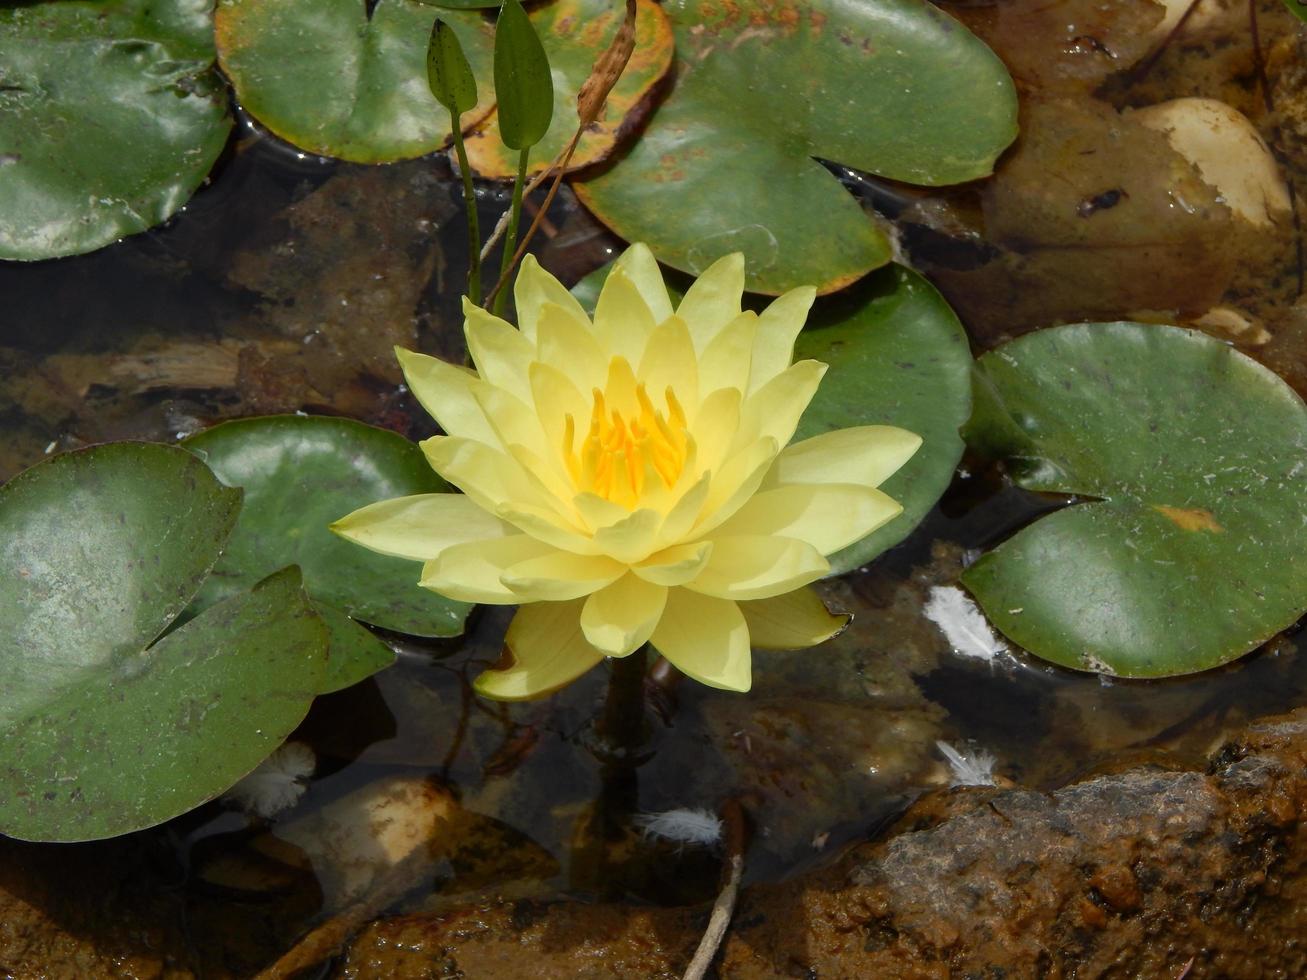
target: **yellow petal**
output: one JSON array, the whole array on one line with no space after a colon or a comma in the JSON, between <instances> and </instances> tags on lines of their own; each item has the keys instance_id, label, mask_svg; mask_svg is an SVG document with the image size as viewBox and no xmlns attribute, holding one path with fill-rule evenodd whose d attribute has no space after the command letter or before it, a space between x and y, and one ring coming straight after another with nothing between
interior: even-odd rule
<instances>
[{"instance_id":1,"label":"yellow petal","mask_svg":"<svg viewBox=\"0 0 1307 980\"><path fill-rule=\"evenodd\" d=\"M665 608L651 639L653 646L683 673L709 686L742 692L751 688L751 655L748 628L735 602L703 595L678 588L669 592Z\"/></svg>"},{"instance_id":2,"label":"yellow petal","mask_svg":"<svg viewBox=\"0 0 1307 980\"><path fill-rule=\"evenodd\" d=\"M752 536L714 537L712 551L701 573L685 585L686 589L726 599L741 600L766 598L787 592L817 580L829 571L829 564L815 548L805 542L783 537Z\"/></svg>"},{"instance_id":3,"label":"yellow petal","mask_svg":"<svg viewBox=\"0 0 1307 980\"><path fill-rule=\"evenodd\" d=\"M631 572L650 583L666 586L677 586L694 579L708 562L712 546L711 540L679 545L656 552L640 563L632 566Z\"/></svg>"},{"instance_id":4,"label":"yellow petal","mask_svg":"<svg viewBox=\"0 0 1307 980\"><path fill-rule=\"evenodd\" d=\"M501 582L501 576L511 566L555 552L554 548L523 533L487 541L478 541L455 545L445 549L433 560L424 565L420 585L456 600L497 604L517 604L520 600L519 596Z\"/></svg>"},{"instance_id":5,"label":"yellow petal","mask_svg":"<svg viewBox=\"0 0 1307 980\"><path fill-rule=\"evenodd\" d=\"M643 243L637 243L630 246L614 263L614 270L622 270L636 286L653 316L655 322L660 324L673 313L672 307L662 274L650 249Z\"/></svg>"},{"instance_id":6,"label":"yellow petal","mask_svg":"<svg viewBox=\"0 0 1307 980\"><path fill-rule=\"evenodd\" d=\"M696 464L702 471L712 471L720 468L738 435L742 402L742 394L738 388L724 387L712 392L705 397L690 426L690 432L694 439L696 451Z\"/></svg>"},{"instance_id":7,"label":"yellow petal","mask_svg":"<svg viewBox=\"0 0 1307 980\"><path fill-rule=\"evenodd\" d=\"M509 455L537 480L558 502L566 501L574 497L575 491L562 463L558 459L557 454L550 454L547 460L532 449L519 443L514 443L507 446ZM578 531L583 529L574 523L569 524Z\"/></svg>"},{"instance_id":8,"label":"yellow petal","mask_svg":"<svg viewBox=\"0 0 1307 980\"><path fill-rule=\"evenodd\" d=\"M872 425L834 430L788 446L779 455L765 481L764 486L806 483L849 483L877 487L909 460L922 443L921 437L904 429L891 426Z\"/></svg>"},{"instance_id":9,"label":"yellow petal","mask_svg":"<svg viewBox=\"0 0 1307 980\"><path fill-rule=\"evenodd\" d=\"M763 649L796 649L817 645L834 636L844 629L852 618L848 615L832 614L813 589L805 587L771 598L741 602L739 607L748 626L752 646Z\"/></svg>"},{"instance_id":10,"label":"yellow petal","mask_svg":"<svg viewBox=\"0 0 1307 980\"><path fill-rule=\"evenodd\" d=\"M516 443L529 446L538 452L544 448L545 439L538 414L508 390L480 380L469 386L473 396L497 436L498 444L507 448Z\"/></svg>"},{"instance_id":11,"label":"yellow petal","mask_svg":"<svg viewBox=\"0 0 1307 980\"><path fill-rule=\"evenodd\" d=\"M736 513L757 490L773 462L778 449L775 439L764 437L728 459L713 477L707 498L701 510L699 519L691 531L696 537L711 531Z\"/></svg>"},{"instance_id":12,"label":"yellow petal","mask_svg":"<svg viewBox=\"0 0 1307 980\"><path fill-rule=\"evenodd\" d=\"M571 682L603 659L603 654L585 640L579 620L583 599L567 602L546 602L522 606L516 613L507 633L506 644L515 661L510 668L499 670L488 670L477 677L473 684L478 693L488 698L511 701L542 697Z\"/></svg>"},{"instance_id":13,"label":"yellow petal","mask_svg":"<svg viewBox=\"0 0 1307 980\"><path fill-rule=\"evenodd\" d=\"M623 357L632 364L638 363L650 335L656 324L653 316L639 291L624 270L615 267L606 278L597 301L594 319L595 332L600 343L611 355Z\"/></svg>"},{"instance_id":14,"label":"yellow petal","mask_svg":"<svg viewBox=\"0 0 1307 980\"><path fill-rule=\"evenodd\" d=\"M792 290L774 300L760 316L754 343L748 393L752 394L791 365L794 343L805 322L817 292L812 286L802 286Z\"/></svg>"},{"instance_id":15,"label":"yellow petal","mask_svg":"<svg viewBox=\"0 0 1307 980\"><path fill-rule=\"evenodd\" d=\"M658 546L668 546L682 541L690 532L700 518L712 487L712 473L704 473L668 510L657 538Z\"/></svg>"},{"instance_id":16,"label":"yellow petal","mask_svg":"<svg viewBox=\"0 0 1307 980\"><path fill-rule=\"evenodd\" d=\"M395 351L408 386L423 407L436 421L447 434L475 440L494 447L501 444L471 392L471 385L478 380L474 372L433 357L396 347Z\"/></svg>"},{"instance_id":17,"label":"yellow petal","mask_svg":"<svg viewBox=\"0 0 1307 980\"><path fill-rule=\"evenodd\" d=\"M637 382L629 360L622 356L614 356L610 362L603 393L608 409L619 413L627 419L638 416L639 406L637 395Z\"/></svg>"},{"instance_id":18,"label":"yellow petal","mask_svg":"<svg viewBox=\"0 0 1307 980\"><path fill-rule=\"evenodd\" d=\"M514 288L515 305L519 329L528 340L535 341L541 308L546 303L554 303L583 322L589 322L589 318L575 297L553 276L542 269L534 256L528 253L521 262Z\"/></svg>"},{"instance_id":19,"label":"yellow petal","mask_svg":"<svg viewBox=\"0 0 1307 980\"><path fill-rule=\"evenodd\" d=\"M828 365L812 360L804 360L793 365L764 385L743 403L739 433L735 444L737 449L762 436L770 436L783 448L791 439L802 415L814 396Z\"/></svg>"},{"instance_id":20,"label":"yellow petal","mask_svg":"<svg viewBox=\"0 0 1307 980\"><path fill-rule=\"evenodd\" d=\"M502 537L512 532L512 528L479 506L469 496L453 493L430 493L383 500L356 510L331 525L331 530L340 536L381 554L408 559L426 561L433 559L450 546L470 541Z\"/></svg>"},{"instance_id":21,"label":"yellow petal","mask_svg":"<svg viewBox=\"0 0 1307 980\"><path fill-rule=\"evenodd\" d=\"M621 506L595 494L587 492L573 496L573 504L586 525L593 532L618 523L627 519L631 512Z\"/></svg>"},{"instance_id":22,"label":"yellow petal","mask_svg":"<svg viewBox=\"0 0 1307 980\"><path fill-rule=\"evenodd\" d=\"M535 345L509 323L477 306L464 296L463 309L465 318L464 331L470 353L480 376L491 384L512 392L524 391L528 385L527 368L535 356Z\"/></svg>"},{"instance_id":23,"label":"yellow petal","mask_svg":"<svg viewBox=\"0 0 1307 980\"><path fill-rule=\"evenodd\" d=\"M537 331L537 356L539 361L561 372L581 392L588 397L593 388L602 386L608 370L609 356L594 335L588 321L579 321L571 313L554 303L546 303L541 309Z\"/></svg>"},{"instance_id":24,"label":"yellow petal","mask_svg":"<svg viewBox=\"0 0 1307 980\"><path fill-rule=\"evenodd\" d=\"M530 368L531 393L536 414L542 429L548 455L556 455L561 461L564 451L564 443L568 434L567 415L573 418L572 440L576 445L568 447L567 451L574 449L584 439L592 408L592 400L584 396L564 372L537 361Z\"/></svg>"},{"instance_id":25,"label":"yellow petal","mask_svg":"<svg viewBox=\"0 0 1307 980\"><path fill-rule=\"evenodd\" d=\"M702 351L721 329L741 312L741 300L744 284L744 259L742 253L733 253L719 259L700 275L690 287L676 312L684 319L694 339L697 350Z\"/></svg>"},{"instance_id":26,"label":"yellow petal","mask_svg":"<svg viewBox=\"0 0 1307 980\"><path fill-rule=\"evenodd\" d=\"M704 349L699 363L699 384L704 393L726 388L739 390L742 394L748 385L754 338L758 323L758 316L751 311L745 311L724 326Z\"/></svg>"},{"instance_id":27,"label":"yellow petal","mask_svg":"<svg viewBox=\"0 0 1307 980\"><path fill-rule=\"evenodd\" d=\"M751 497L732 517L717 528L713 536L746 535L775 535L805 541L823 555L829 555L865 537L901 513L903 506L876 488L847 484L799 484L759 492Z\"/></svg>"},{"instance_id":28,"label":"yellow petal","mask_svg":"<svg viewBox=\"0 0 1307 980\"><path fill-rule=\"evenodd\" d=\"M677 399L686 411L692 413L697 409L699 400L698 362L690 334L682 318L672 316L661 323L651 334L639 362L638 378L656 404L664 405L667 388L672 388Z\"/></svg>"},{"instance_id":29,"label":"yellow petal","mask_svg":"<svg viewBox=\"0 0 1307 980\"><path fill-rule=\"evenodd\" d=\"M609 656L621 657L630 654L647 642L659 620L666 602L668 591L664 586L652 584L628 573L601 590L595 592L588 597L581 615L581 627L588 642Z\"/></svg>"},{"instance_id":30,"label":"yellow petal","mask_svg":"<svg viewBox=\"0 0 1307 980\"><path fill-rule=\"evenodd\" d=\"M643 508L632 512L626 519L596 531L593 536L594 545L603 553L618 561L629 564L643 560L654 550L659 529L663 521L663 515L651 509Z\"/></svg>"},{"instance_id":31,"label":"yellow petal","mask_svg":"<svg viewBox=\"0 0 1307 980\"><path fill-rule=\"evenodd\" d=\"M601 553L589 535L576 529L553 510L519 503L507 503L496 509L496 516L518 529L561 550L581 554L596 554Z\"/></svg>"},{"instance_id":32,"label":"yellow petal","mask_svg":"<svg viewBox=\"0 0 1307 980\"><path fill-rule=\"evenodd\" d=\"M432 467L448 481L461 489L488 512L497 513L503 504L526 505L556 512L564 522L568 517L559 510L560 500L548 492L539 479L506 454L475 441L453 437L433 437L419 443Z\"/></svg>"},{"instance_id":33,"label":"yellow petal","mask_svg":"<svg viewBox=\"0 0 1307 980\"><path fill-rule=\"evenodd\" d=\"M506 569L501 576L501 582L514 592L521 602L558 601L580 598L605 587L626 573L626 567L604 556L580 555L557 551L521 562Z\"/></svg>"}]
</instances>

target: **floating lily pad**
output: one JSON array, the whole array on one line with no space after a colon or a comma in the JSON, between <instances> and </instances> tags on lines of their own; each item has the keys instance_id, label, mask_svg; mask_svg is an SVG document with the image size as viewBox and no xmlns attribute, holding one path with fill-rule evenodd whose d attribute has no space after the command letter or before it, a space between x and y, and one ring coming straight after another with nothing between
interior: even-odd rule
<instances>
[{"instance_id":1,"label":"floating lily pad","mask_svg":"<svg viewBox=\"0 0 1307 980\"><path fill-rule=\"evenodd\" d=\"M479 81L479 106L463 115L463 126L474 125L495 103L490 67L493 36L491 24L476 10L445 10L408 0L379 0L370 12L364 0L221 0L215 13L218 60L235 87L239 103L274 134L309 152L365 163L381 163L420 156L440 148L451 138L450 115L430 94L426 70L427 43L437 14L453 28Z\"/></svg>"},{"instance_id":2,"label":"floating lily pad","mask_svg":"<svg viewBox=\"0 0 1307 980\"><path fill-rule=\"evenodd\" d=\"M914 456L880 488L904 506L903 513L870 536L829 557L834 575L864 564L905 538L924 518L949 486L965 446L959 432L970 416L972 359L966 334L947 302L923 277L896 264L877 273L846 296L820 301L796 344L795 359L812 358L831 365L793 438L798 441L836 428L872 424L896 425L921 435L924 441Z\"/></svg>"},{"instance_id":3,"label":"floating lily pad","mask_svg":"<svg viewBox=\"0 0 1307 980\"><path fill-rule=\"evenodd\" d=\"M608 47L625 17L625 0L554 0L531 10L530 17L545 47L554 79L554 119L544 138L532 150L531 173L540 172L565 148L579 125L575 99L599 55ZM651 0L638 0L635 51L610 95L603 115L583 135L568 167L571 172L606 158L643 114L642 110L652 97L653 88L672 66L674 44L670 23L662 8ZM482 176L505 179L515 176L519 153L506 149L500 139L496 114L491 114L466 143L471 166Z\"/></svg>"},{"instance_id":4,"label":"floating lily pad","mask_svg":"<svg viewBox=\"0 0 1307 980\"><path fill-rule=\"evenodd\" d=\"M470 607L418 587L419 569L414 562L373 554L330 533L329 524L365 504L392 497L451 490L431 469L419 448L398 434L346 419L298 416L275 416L226 422L186 440L184 445L205 460L223 483L244 488L246 502L227 550L197 599L201 608L246 587L272 570L293 563L302 568L306 587L333 632L330 690L356 682L394 661L390 649L347 617L417 636L459 635Z\"/></svg>"},{"instance_id":5,"label":"floating lily pad","mask_svg":"<svg viewBox=\"0 0 1307 980\"><path fill-rule=\"evenodd\" d=\"M1016 134L1016 101L1010 77L997 57L963 26L924 0L885 0L857 4L826 0L671 0L663 5L674 27L678 66L675 85L631 150L604 174L575 184L581 201L624 239L647 242L662 262L696 274L720 256L737 250L746 253L750 290L774 294L800 284L817 284L823 292L840 288L890 260L888 240L816 157L917 184L949 184L984 176Z\"/></svg>"},{"instance_id":6,"label":"floating lily pad","mask_svg":"<svg viewBox=\"0 0 1307 980\"><path fill-rule=\"evenodd\" d=\"M119 443L58 456L25 472L0 489L0 730L5 762L0 768L0 833L24 839L71 841L114 836L158 823L214 797L256 766L300 722L319 686L326 655L325 630L306 602L296 569L287 569L155 641L185 607L220 553L239 515L241 494L221 485L197 458L175 447Z\"/></svg>"},{"instance_id":7,"label":"floating lily pad","mask_svg":"<svg viewBox=\"0 0 1307 980\"><path fill-rule=\"evenodd\" d=\"M60 0L56 2L6 4L0 11L0 259L33 260L87 252L161 223L177 211L203 181L224 146L231 126L225 88L213 70L212 7L204 0Z\"/></svg>"},{"instance_id":8,"label":"floating lily pad","mask_svg":"<svg viewBox=\"0 0 1307 980\"><path fill-rule=\"evenodd\" d=\"M1067 667L1129 677L1159 677L1200 671L1233 660L1295 621L1307 610L1307 406L1280 378L1252 360L1202 334L1171 327L1112 323L1065 326L1032 333L987 354L977 362L977 412L967 431L969 443L1008 462L1014 479L1025 488L1094 498L1043 517L976 562L962 578L998 629L1033 653Z\"/></svg>"},{"instance_id":9,"label":"floating lily pad","mask_svg":"<svg viewBox=\"0 0 1307 980\"><path fill-rule=\"evenodd\" d=\"M883 490L903 505L903 513L868 537L829 557L833 574L841 574L865 564L906 537L920 523L948 487L965 447L960 432L971 412L971 357L966 333L946 301L922 276L895 264L876 273L848 293L818 301L796 343L795 359L814 358L830 366L794 437L793 442L839 428L876 424L899 426L921 435L923 444L905 466L882 485ZM585 308L592 312L610 264L586 276L571 290ZM679 302L688 283L672 274L667 285L674 301Z\"/></svg>"}]
</instances>

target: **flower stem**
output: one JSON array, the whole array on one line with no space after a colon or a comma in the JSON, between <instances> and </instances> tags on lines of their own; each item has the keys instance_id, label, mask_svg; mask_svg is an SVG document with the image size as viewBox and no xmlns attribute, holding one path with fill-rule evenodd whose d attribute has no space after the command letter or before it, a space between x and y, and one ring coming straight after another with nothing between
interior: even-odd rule
<instances>
[{"instance_id":1,"label":"flower stem","mask_svg":"<svg viewBox=\"0 0 1307 980\"><path fill-rule=\"evenodd\" d=\"M609 683L603 714L598 725L600 736L610 757L620 765L628 765L637 754L646 737L644 684L647 658L646 647L625 657L612 659Z\"/></svg>"},{"instance_id":2,"label":"flower stem","mask_svg":"<svg viewBox=\"0 0 1307 980\"><path fill-rule=\"evenodd\" d=\"M467 295L475 301L479 301L481 292L481 269L479 219L470 166L467 157L459 119L454 119L452 128L454 145L462 180L469 240L469 268L467 290Z\"/></svg>"},{"instance_id":3,"label":"flower stem","mask_svg":"<svg viewBox=\"0 0 1307 980\"><path fill-rule=\"evenodd\" d=\"M530 146L520 150L519 164L514 186L509 223L504 240L500 271L501 282L508 274L516 247L517 235L522 207L523 190L529 159ZM500 289L495 293L492 312L496 315L501 315L508 290Z\"/></svg>"}]
</instances>

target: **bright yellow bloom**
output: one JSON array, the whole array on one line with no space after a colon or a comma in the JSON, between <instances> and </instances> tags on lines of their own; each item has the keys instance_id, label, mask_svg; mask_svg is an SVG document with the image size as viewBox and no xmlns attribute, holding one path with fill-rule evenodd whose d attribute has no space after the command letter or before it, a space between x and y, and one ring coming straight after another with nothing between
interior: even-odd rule
<instances>
[{"instance_id":1,"label":"bright yellow bloom","mask_svg":"<svg viewBox=\"0 0 1307 980\"><path fill-rule=\"evenodd\" d=\"M338 533L377 552L425 562L420 584L455 600L520 605L507 635L513 666L483 673L475 683L481 694L505 700L539 696L566 684L607 656L625 657L648 642L684 673L712 686L745 692L751 685L751 648L796 648L821 643L845 625L806 586L830 571L826 556L860 539L896 516L902 507L876 487L915 453L921 438L894 426L867 426L834 431L786 447L827 366L811 360L791 364L794 342L815 296L810 287L777 298L763 313L742 312L743 257L721 258L694 283L675 312L652 253L636 244L617 261L603 288L592 322L568 291L527 256L514 288L520 329L465 301L465 333L477 372L403 349L397 352L411 390L447 433L421 444L432 467L464 494L426 494L384 501L357 510L333 526Z\"/></svg>"}]
</instances>

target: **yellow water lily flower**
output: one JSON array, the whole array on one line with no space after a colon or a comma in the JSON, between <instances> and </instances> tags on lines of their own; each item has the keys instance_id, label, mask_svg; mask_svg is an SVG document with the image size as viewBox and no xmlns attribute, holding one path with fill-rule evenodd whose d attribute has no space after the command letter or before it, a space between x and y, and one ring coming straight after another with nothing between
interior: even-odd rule
<instances>
[{"instance_id":1,"label":"yellow water lily flower","mask_svg":"<svg viewBox=\"0 0 1307 980\"><path fill-rule=\"evenodd\" d=\"M376 552L425 562L419 584L456 600L520 606L506 635L513 665L481 674L475 687L489 698L520 699L543 695L569 682L606 657L625 657L648 643L686 674L711 686L746 692L751 684L751 648L803 648L830 638L844 625L807 586L830 571L826 556L858 540L899 514L902 507L876 487L913 455L922 440L899 427L867 426L837 430L787 446L827 367L813 360L792 363L793 347L816 293L805 286L779 297L761 314L741 310L744 258L733 254L711 265L674 309L656 262L647 247L635 244L614 263L591 319L568 290L527 255L515 285L518 329L465 300L465 334L476 372L403 349L397 352L410 388L447 434L421 443L434 470L464 493L417 495L370 504L335 523L334 531Z\"/></svg>"}]
</instances>

